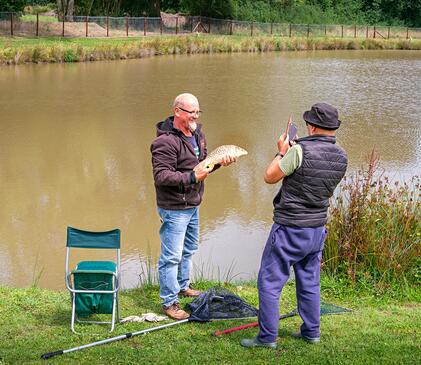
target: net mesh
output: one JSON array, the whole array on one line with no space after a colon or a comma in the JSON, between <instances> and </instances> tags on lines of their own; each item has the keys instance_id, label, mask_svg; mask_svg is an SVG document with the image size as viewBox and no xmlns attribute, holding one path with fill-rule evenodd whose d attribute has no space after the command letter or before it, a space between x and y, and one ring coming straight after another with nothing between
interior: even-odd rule
<instances>
[{"instance_id":1,"label":"net mesh","mask_svg":"<svg viewBox=\"0 0 421 365\"><path fill-rule=\"evenodd\" d=\"M258 312L257 309L247 303L241 298L225 288L218 287L214 287L203 293L193 301L186 305L192 311L191 316L198 320L204 321L214 319L232 319L256 317Z\"/></svg>"}]
</instances>

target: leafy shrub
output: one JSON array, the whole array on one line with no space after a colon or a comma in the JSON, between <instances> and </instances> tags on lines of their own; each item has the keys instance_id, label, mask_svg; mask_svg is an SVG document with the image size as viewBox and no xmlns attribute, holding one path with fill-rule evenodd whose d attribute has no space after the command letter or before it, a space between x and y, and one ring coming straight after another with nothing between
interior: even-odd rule
<instances>
[{"instance_id":1,"label":"leafy shrub","mask_svg":"<svg viewBox=\"0 0 421 365\"><path fill-rule=\"evenodd\" d=\"M420 271L421 238L420 234L421 226L420 177L415 175L410 183L396 181L392 184L388 177L378 173L379 167L379 160L374 151L369 155L367 167L363 167L344 180L340 187L340 191L330 208L330 218L328 224L328 236L326 240L323 261L324 270L332 274L344 275L354 282L361 278L377 283L404 282L414 283L418 280L414 273Z\"/></svg>"}]
</instances>

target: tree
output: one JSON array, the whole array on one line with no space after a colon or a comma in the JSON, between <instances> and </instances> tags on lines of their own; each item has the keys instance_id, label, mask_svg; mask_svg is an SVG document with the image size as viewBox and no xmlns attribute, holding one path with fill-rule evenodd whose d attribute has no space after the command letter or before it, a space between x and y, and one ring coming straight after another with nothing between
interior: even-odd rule
<instances>
[{"instance_id":1,"label":"tree","mask_svg":"<svg viewBox=\"0 0 421 365\"><path fill-rule=\"evenodd\" d=\"M234 5L234 0L208 0L210 1L202 0L181 0L180 2L182 7L186 10L186 12L192 15L198 15L216 18L232 19L234 15L235 6Z\"/></svg>"},{"instance_id":2,"label":"tree","mask_svg":"<svg viewBox=\"0 0 421 365\"><path fill-rule=\"evenodd\" d=\"M22 12L23 10L26 5L26 0L0 0L0 11L7 12Z\"/></svg>"}]
</instances>

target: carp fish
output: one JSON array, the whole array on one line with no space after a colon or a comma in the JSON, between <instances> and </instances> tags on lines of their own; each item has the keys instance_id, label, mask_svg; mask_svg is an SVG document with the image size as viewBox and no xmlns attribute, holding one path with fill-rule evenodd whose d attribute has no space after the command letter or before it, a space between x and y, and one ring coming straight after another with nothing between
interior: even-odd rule
<instances>
[{"instance_id":1,"label":"carp fish","mask_svg":"<svg viewBox=\"0 0 421 365\"><path fill-rule=\"evenodd\" d=\"M235 145L223 145L218 147L208 154L206 158L193 168L194 172L199 168L204 168L210 172L213 171L214 167L221 164L224 156L229 155L237 158L244 155L249 153L244 149Z\"/></svg>"}]
</instances>

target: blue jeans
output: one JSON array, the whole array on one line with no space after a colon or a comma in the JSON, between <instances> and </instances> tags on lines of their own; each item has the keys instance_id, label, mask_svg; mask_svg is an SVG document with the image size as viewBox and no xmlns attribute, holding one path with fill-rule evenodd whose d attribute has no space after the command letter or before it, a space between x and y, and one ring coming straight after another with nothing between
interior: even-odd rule
<instances>
[{"instance_id":1,"label":"blue jeans","mask_svg":"<svg viewBox=\"0 0 421 365\"><path fill-rule=\"evenodd\" d=\"M158 213L160 216L162 223L160 230L161 248L161 253L158 266L160 290L160 296L163 300L162 304L167 307L178 301L178 293L188 288L192 263L192 255L198 250L199 232L199 208L195 207L187 210L169 210L158 208Z\"/></svg>"}]
</instances>

